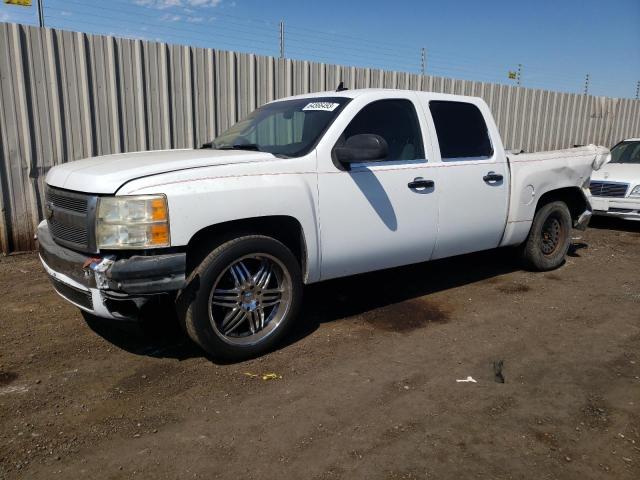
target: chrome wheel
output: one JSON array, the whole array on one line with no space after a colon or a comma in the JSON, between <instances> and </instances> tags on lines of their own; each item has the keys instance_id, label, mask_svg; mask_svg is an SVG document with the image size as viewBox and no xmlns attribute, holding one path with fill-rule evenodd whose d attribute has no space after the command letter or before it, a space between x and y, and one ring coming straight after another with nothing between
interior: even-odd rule
<instances>
[{"instance_id":1,"label":"chrome wheel","mask_svg":"<svg viewBox=\"0 0 640 480\"><path fill-rule=\"evenodd\" d=\"M236 345L253 345L263 340L275 331L290 310L292 299L292 285L291 276L281 261L270 255L263 253L257 253L239 258L225 268L215 281L209 296L209 319L216 334L225 342Z\"/></svg>"}]
</instances>

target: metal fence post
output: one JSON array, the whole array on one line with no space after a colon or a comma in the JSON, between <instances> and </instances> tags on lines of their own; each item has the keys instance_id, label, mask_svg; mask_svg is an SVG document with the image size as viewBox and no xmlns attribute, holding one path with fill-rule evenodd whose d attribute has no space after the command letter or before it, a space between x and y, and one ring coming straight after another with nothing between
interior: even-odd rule
<instances>
[{"instance_id":1,"label":"metal fence post","mask_svg":"<svg viewBox=\"0 0 640 480\"><path fill-rule=\"evenodd\" d=\"M43 0L37 0L38 17L39 21L39 26L41 27L45 27L44 15L43 4Z\"/></svg>"},{"instance_id":2,"label":"metal fence post","mask_svg":"<svg viewBox=\"0 0 640 480\"><path fill-rule=\"evenodd\" d=\"M284 25L284 20L279 21L279 26L280 46L280 58L284 58L285 46L285 41L284 34L285 36Z\"/></svg>"},{"instance_id":3,"label":"metal fence post","mask_svg":"<svg viewBox=\"0 0 640 480\"><path fill-rule=\"evenodd\" d=\"M590 79L590 75L588 72L585 77L584 91L583 93L584 95L588 95Z\"/></svg>"}]
</instances>

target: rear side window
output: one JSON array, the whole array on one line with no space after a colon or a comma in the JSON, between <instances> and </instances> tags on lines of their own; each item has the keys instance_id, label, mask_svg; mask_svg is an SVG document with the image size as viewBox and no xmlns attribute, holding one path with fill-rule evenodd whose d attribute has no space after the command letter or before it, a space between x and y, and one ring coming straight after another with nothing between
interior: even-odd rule
<instances>
[{"instance_id":1,"label":"rear side window","mask_svg":"<svg viewBox=\"0 0 640 480\"><path fill-rule=\"evenodd\" d=\"M389 152L386 160L412 160L425 158L421 133L417 115L413 103L405 99L391 99L372 102L363 108L353 119L347 127L341 139L342 143L350 137L359 134L378 134L386 140Z\"/></svg>"},{"instance_id":2,"label":"rear side window","mask_svg":"<svg viewBox=\"0 0 640 480\"><path fill-rule=\"evenodd\" d=\"M442 159L445 160L477 158L490 158L493 154L493 150L489 136L487 126L479 109L474 105L469 103L449 101L431 101L429 104L437 135Z\"/></svg>"}]
</instances>

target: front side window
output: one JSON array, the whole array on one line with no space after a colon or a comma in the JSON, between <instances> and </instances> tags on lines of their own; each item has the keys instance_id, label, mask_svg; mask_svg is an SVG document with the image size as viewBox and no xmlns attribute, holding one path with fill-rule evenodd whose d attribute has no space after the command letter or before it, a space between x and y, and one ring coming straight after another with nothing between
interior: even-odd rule
<instances>
[{"instance_id":1,"label":"front side window","mask_svg":"<svg viewBox=\"0 0 640 480\"><path fill-rule=\"evenodd\" d=\"M446 161L456 160L485 159L493 156L493 150L486 123L480 110L474 105L469 103L450 101L431 101L429 104L437 135L442 159Z\"/></svg>"},{"instance_id":2,"label":"front side window","mask_svg":"<svg viewBox=\"0 0 640 480\"><path fill-rule=\"evenodd\" d=\"M257 109L244 119L234 125L208 145L212 148L222 150L231 149L264 151L283 157L296 157L304 155L313 149L319 139L331 123L350 99L343 97L319 97L272 102Z\"/></svg>"},{"instance_id":3,"label":"front side window","mask_svg":"<svg viewBox=\"0 0 640 480\"><path fill-rule=\"evenodd\" d=\"M425 159L421 131L416 112L412 102L405 99L390 99L376 101L364 107L352 120L343 133L338 144L345 142L351 136L361 134L376 134L384 138L388 146L388 155L384 161Z\"/></svg>"},{"instance_id":4,"label":"front side window","mask_svg":"<svg viewBox=\"0 0 640 480\"><path fill-rule=\"evenodd\" d=\"M612 148L611 153L612 158L610 163L619 163L640 164L640 141L623 141Z\"/></svg>"}]
</instances>

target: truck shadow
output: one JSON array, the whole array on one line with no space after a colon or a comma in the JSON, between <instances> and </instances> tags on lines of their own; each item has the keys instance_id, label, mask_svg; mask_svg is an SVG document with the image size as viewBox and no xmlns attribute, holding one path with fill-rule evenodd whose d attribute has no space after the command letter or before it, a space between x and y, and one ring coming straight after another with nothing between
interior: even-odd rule
<instances>
[{"instance_id":1,"label":"truck shadow","mask_svg":"<svg viewBox=\"0 0 640 480\"><path fill-rule=\"evenodd\" d=\"M294 343L314 332L321 324L363 314L373 310L382 308L441 291L484 280L522 269L512 249L498 249L364 274L314 284L306 287L303 308L299 323L284 344ZM436 320L441 316L439 312L435 312ZM397 329L402 330L403 325L396 325Z\"/></svg>"},{"instance_id":2,"label":"truck shadow","mask_svg":"<svg viewBox=\"0 0 640 480\"><path fill-rule=\"evenodd\" d=\"M204 356L203 352L182 331L174 314L167 309L162 312L153 312L142 322L119 322L115 323L111 320L97 318L83 313L86 324L94 332L118 348L134 354L159 358L171 358L181 360Z\"/></svg>"},{"instance_id":3,"label":"truck shadow","mask_svg":"<svg viewBox=\"0 0 640 480\"><path fill-rule=\"evenodd\" d=\"M275 349L280 349L297 342L310 335L323 324L363 314L379 309L379 314L372 315L376 321L395 331L411 330L411 325L404 326L405 322L415 322L411 309L403 309L395 304L406 303L423 296L507 274L522 269L512 249L498 249L364 274L323 282L305 287L302 311L293 331ZM134 354L162 358L186 359L206 356L181 330L174 315L165 308L141 323L126 323L115 325L111 322L85 317L90 328L115 346ZM437 305L426 304L431 321L446 321L446 313L439 310Z\"/></svg>"},{"instance_id":4,"label":"truck shadow","mask_svg":"<svg viewBox=\"0 0 640 480\"><path fill-rule=\"evenodd\" d=\"M487 279L517 270L521 267L510 249L502 249L483 252L332 280L305 287L303 307L298 321L292 332L276 348L282 348L297 342L311 334L322 324L361 314L428 294ZM161 358L186 359L205 356L204 352L188 339L179 326L174 314L166 308L152 312L143 323L126 322L115 324L111 321L98 319L85 314L86 324L96 333L115 346L133 354Z\"/></svg>"}]
</instances>

